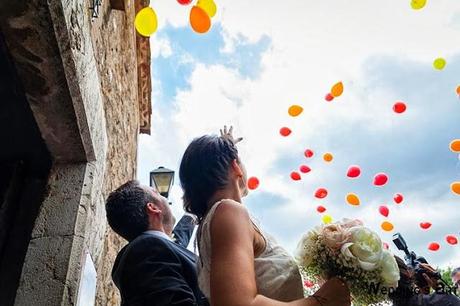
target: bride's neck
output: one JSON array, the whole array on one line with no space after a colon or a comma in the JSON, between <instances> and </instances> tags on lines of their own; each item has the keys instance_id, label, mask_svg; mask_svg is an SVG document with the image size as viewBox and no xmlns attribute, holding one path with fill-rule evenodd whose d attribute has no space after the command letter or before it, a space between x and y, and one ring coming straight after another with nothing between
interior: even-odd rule
<instances>
[{"instance_id":1,"label":"bride's neck","mask_svg":"<svg viewBox=\"0 0 460 306\"><path fill-rule=\"evenodd\" d=\"M214 195L211 198L208 204L208 209L210 208L217 202L224 199L230 199L235 201L241 203L241 193L238 186L236 185L232 185L234 186L229 186L224 189L216 191Z\"/></svg>"}]
</instances>

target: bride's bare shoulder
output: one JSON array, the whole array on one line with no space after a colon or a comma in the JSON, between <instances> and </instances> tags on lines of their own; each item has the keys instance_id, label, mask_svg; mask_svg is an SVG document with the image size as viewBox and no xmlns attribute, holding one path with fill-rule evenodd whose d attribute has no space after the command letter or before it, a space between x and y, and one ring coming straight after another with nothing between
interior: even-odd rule
<instances>
[{"instance_id":1,"label":"bride's bare shoulder","mask_svg":"<svg viewBox=\"0 0 460 306\"><path fill-rule=\"evenodd\" d=\"M248 212L245 206L235 201L231 200L222 200L219 205L215 210L212 222L212 228L215 228L217 224L219 229L220 229L238 226L239 227L243 226L245 227L250 225L250 217Z\"/></svg>"}]
</instances>

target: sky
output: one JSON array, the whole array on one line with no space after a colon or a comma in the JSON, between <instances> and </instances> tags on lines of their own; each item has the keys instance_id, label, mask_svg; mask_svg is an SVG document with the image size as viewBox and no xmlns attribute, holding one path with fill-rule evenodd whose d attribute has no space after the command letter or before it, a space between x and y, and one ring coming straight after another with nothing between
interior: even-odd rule
<instances>
[{"instance_id":1,"label":"sky","mask_svg":"<svg viewBox=\"0 0 460 306\"><path fill-rule=\"evenodd\" d=\"M315 211L318 205L323 205L334 219L358 218L381 235L396 255L401 255L391 243L392 234L399 232L404 236L410 248L436 266L460 266L460 247L447 244L444 237L449 234L460 236L460 197L450 192L450 183L460 180L460 157L449 150L449 143L460 136L460 100L455 91L460 82L460 2L456 0L429 1L423 10L413 10L407 0L368 1L364 0L287 0L283 1L241 0L216 0L218 11L210 31L203 35L195 34L189 26L188 17L191 6L181 6L176 1L152 0L151 5L158 15L159 29L151 38L152 58L152 134L139 137L138 179L147 185L149 172L160 165L177 171L171 197L173 211L178 218L183 214L180 183L177 174L182 154L193 138L206 134L217 134L222 125L234 125L236 136L244 137L239 152L250 176L258 177L261 185L244 200L251 213L272 236L288 250L293 252L301 235L321 222L321 215ZM335 83L341 81L344 85L344 94L330 103L323 98ZM292 181L289 174L304 164L313 169L299 181ZM357 179L351 180L345 176L349 165L360 165L363 174ZM384 171L390 178L384 187L375 187L372 183L374 175ZM361 199L361 206L349 206L344 197L350 192L356 193ZM293 119L286 111L293 103L304 107L303 114ZM396 101L404 101L408 108L404 114L395 114L391 108ZM433 59L444 57L448 63L443 71L433 70ZM328 188L329 196L322 200L315 199L314 193L318 187ZM390 233L383 232L379 225L386 220L392 222L396 229ZM398 206L392 201L394 193L403 193L405 200ZM388 219L378 213L379 205L387 205L390 210ZM289 137L281 137L278 130L285 125L293 131ZM428 244L436 241L442 246L438 252L428 251ZM335 159L330 163L325 163L321 155L330 151ZM428 230L421 230L419 222L430 222L434 225ZM306 159L303 152L308 148L315 152L314 158Z\"/></svg>"}]
</instances>

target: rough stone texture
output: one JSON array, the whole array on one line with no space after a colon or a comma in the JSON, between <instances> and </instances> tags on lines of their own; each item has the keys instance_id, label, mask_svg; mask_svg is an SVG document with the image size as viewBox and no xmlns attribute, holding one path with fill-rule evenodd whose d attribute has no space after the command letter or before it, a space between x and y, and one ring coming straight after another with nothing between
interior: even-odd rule
<instances>
[{"instance_id":1,"label":"rough stone texture","mask_svg":"<svg viewBox=\"0 0 460 306\"><path fill-rule=\"evenodd\" d=\"M106 226L104 205L104 201L110 192L126 181L135 177L136 171L137 143L139 119L136 48L135 31L133 26L135 13L133 1L125 1L125 11L111 10L109 1L103 1L103 5L100 9L100 17L94 20L92 24L92 32L96 59L99 69L107 125L108 145L106 171L106 178L101 197L102 205L94 205L94 217L91 227L96 234L91 243L96 255L94 259L99 274L96 305L119 305L119 293L111 279L111 271L113 263L118 252L125 243L125 241L112 232L107 225L107 231L102 232L102 226ZM101 232L106 238L101 240ZM104 242L103 245L95 242ZM102 248L102 253L98 252Z\"/></svg>"}]
</instances>

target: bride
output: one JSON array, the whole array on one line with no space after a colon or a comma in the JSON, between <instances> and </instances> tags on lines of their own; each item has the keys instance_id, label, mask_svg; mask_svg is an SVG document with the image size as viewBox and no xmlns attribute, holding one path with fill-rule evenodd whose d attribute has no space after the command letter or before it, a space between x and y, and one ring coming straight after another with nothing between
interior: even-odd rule
<instances>
[{"instance_id":1,"label":"bride","mask_svg":"<svg viewBox=\"0 0 460 306\"><path fill-rule=\"evenodd\" d=\"M220 137L206 135L192 141L184 153L181 163L179 176L184 193L184 204L186 211L196 215L199 221L197 239L200 258L198 269L200 288L213 305L224 306L269 306L287 305L298 306L335 306L350 305L350 294L345 284L336 278L330 279L313 295L304 299L302 281L298 268L293 258L254 222L246 208L242 203L242 199L247 193L246 171L238 155L236 145L241 139L233 139L231 127L229 131L225 128Z\"/></svg>"}]
</instances>

